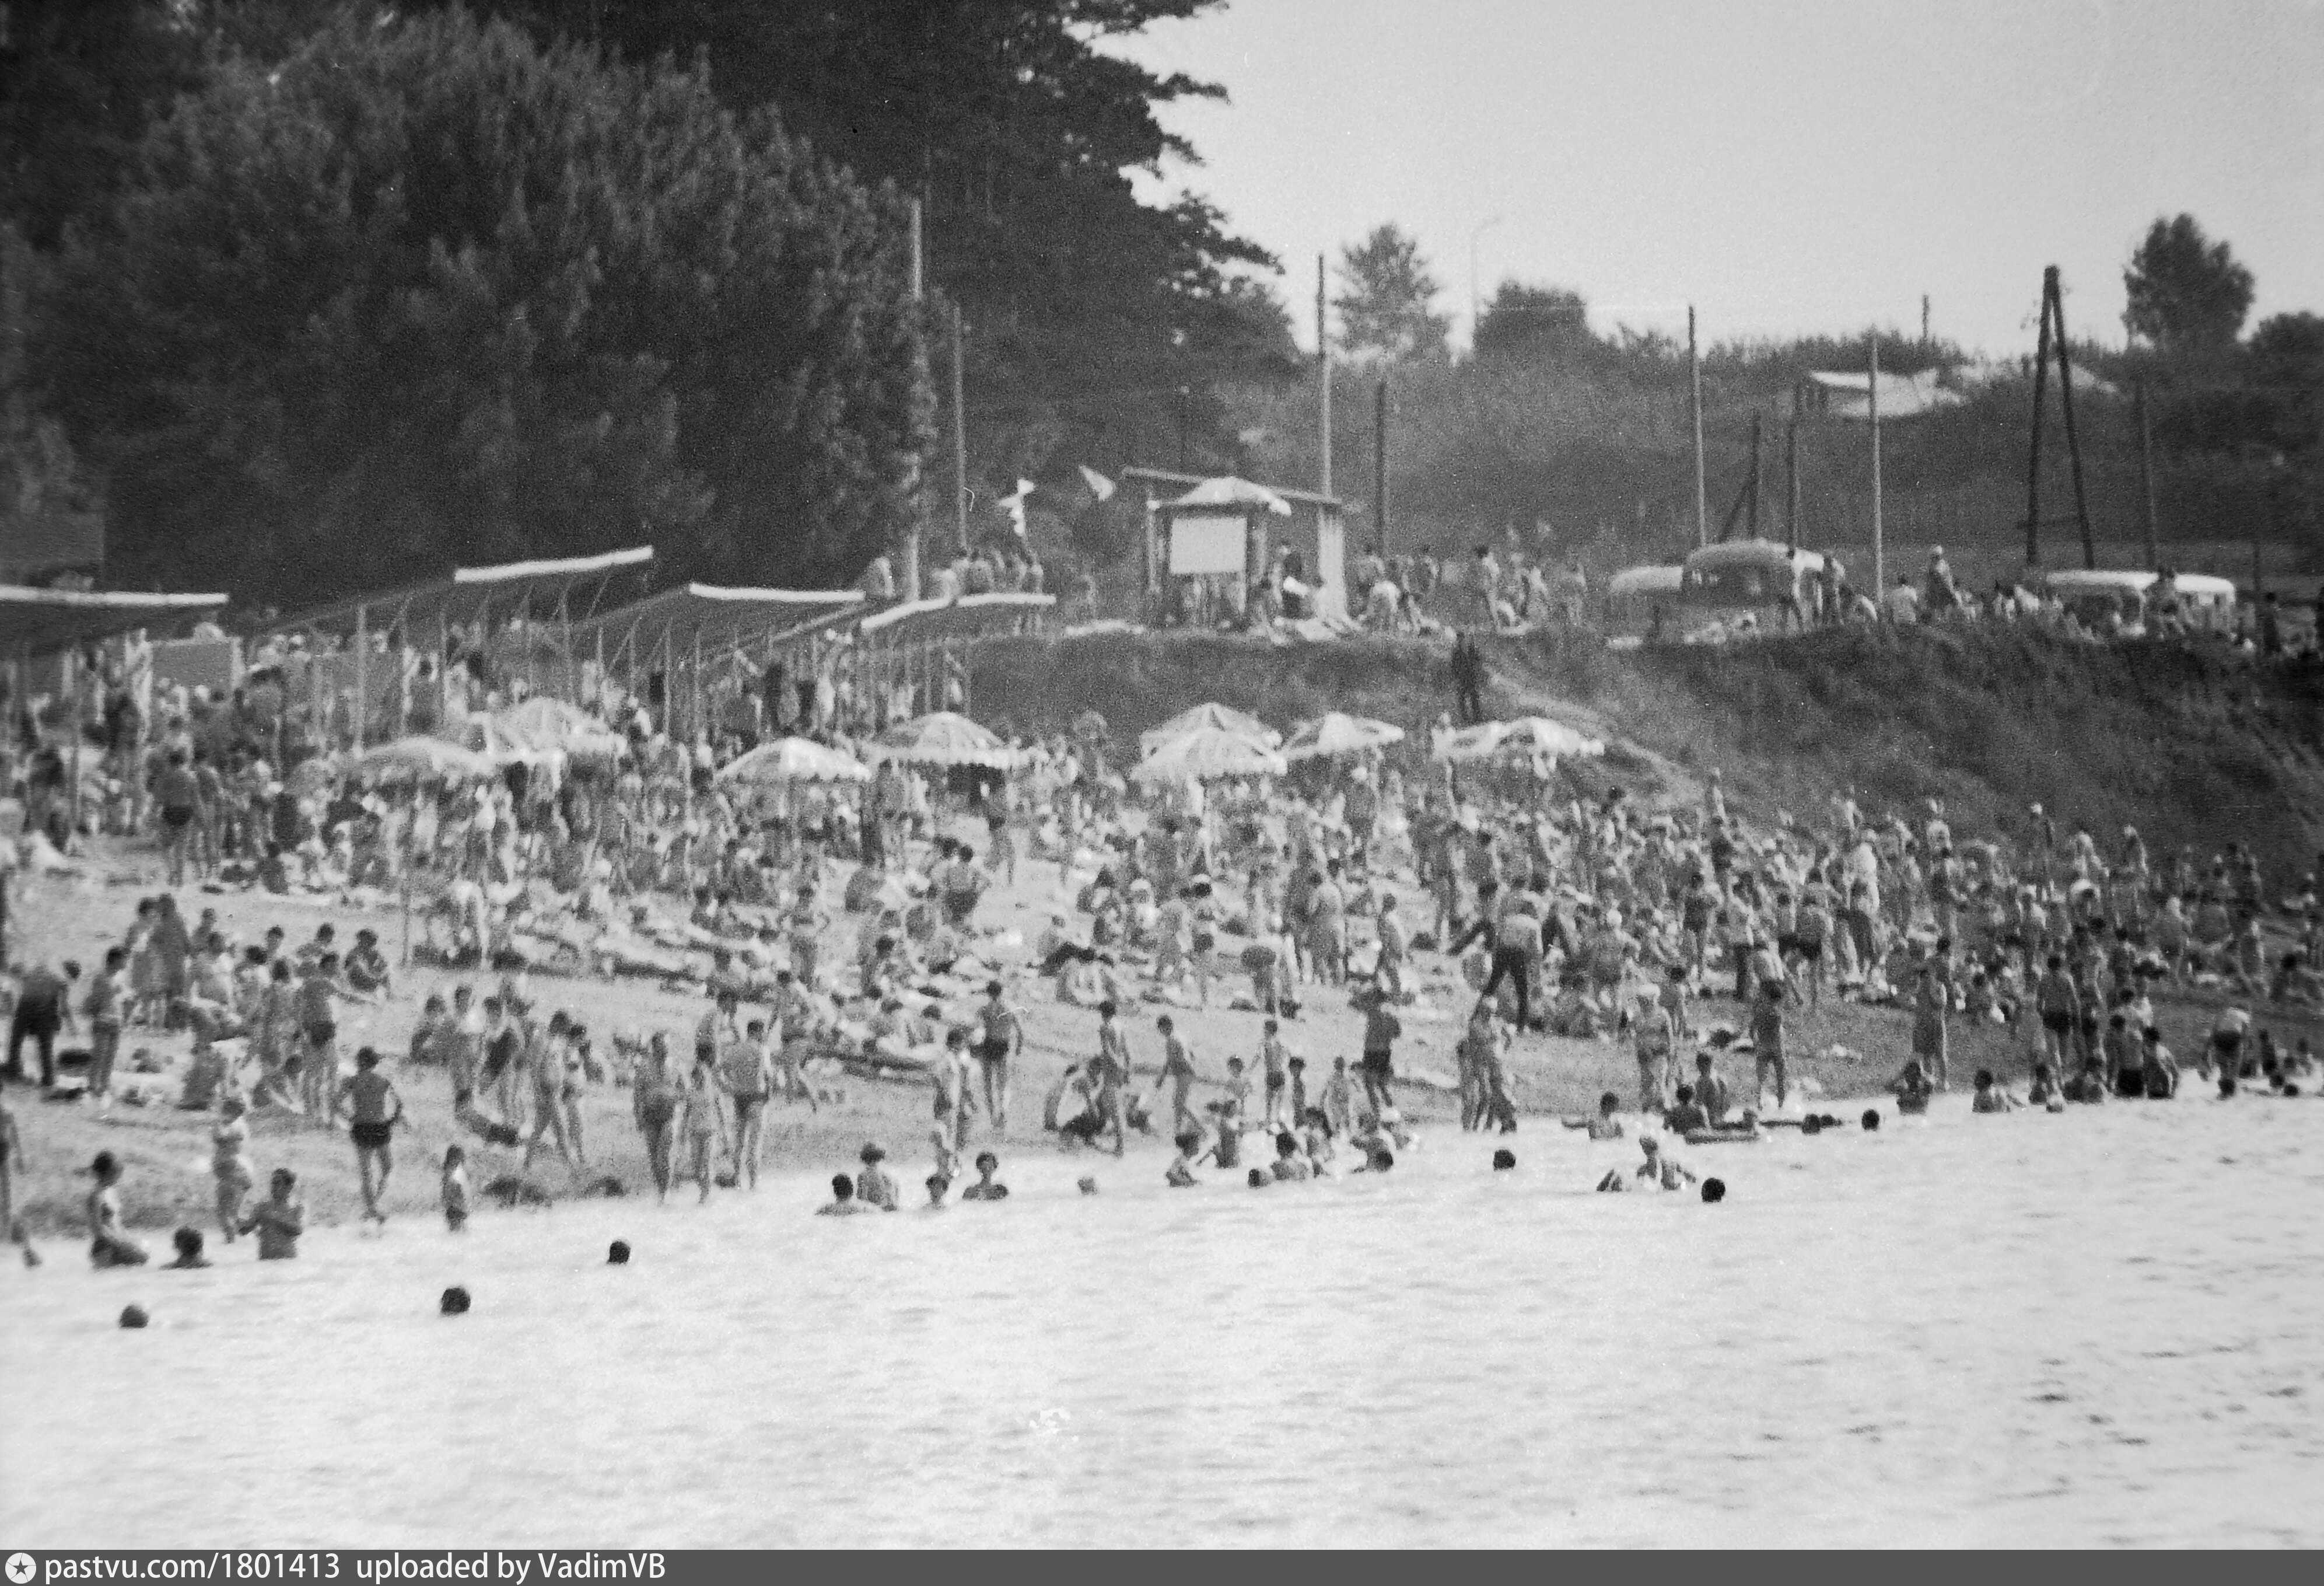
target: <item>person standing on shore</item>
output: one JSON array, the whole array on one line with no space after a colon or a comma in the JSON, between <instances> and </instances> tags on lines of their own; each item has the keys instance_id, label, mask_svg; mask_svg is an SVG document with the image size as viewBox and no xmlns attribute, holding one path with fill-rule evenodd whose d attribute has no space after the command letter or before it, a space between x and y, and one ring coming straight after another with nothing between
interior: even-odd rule
<instances>
[{"instance_id":1,"label":"person standing on shore","mask_svg":"<svg viewBox=\"0 0 2324 1586\"><path fill-rule=\"evenodd\" d=\"M1173 1136L1191 1129L1199 1133L1202 1125L1189 1105L1189 1093L1198 1076L1188 1046L1176 1033L1173 1020L1167 1015L1157 1018L1157 1028L1163 1038L1164 1056L1159 1078L1169 1086L1172 1111Z\"/></svg>"},{"instance_id":2,"label":"person standing on shore","mask_svg":"<svg viewBox=\"0 0 2324 1586\"><path fill-rule=\"evenodd\" d=\"M40 1081L44 1090L56 1086L55 1043L58 1035L75 1027L69 1002L70 986L79 977L78 964L68 960L61 976L39 963L23 973L11 1021L5 1078L12 1081L23 1082L22 1047L28 1039L35 1044L40 1066Z\"/></svg>"},{"instance_id":3,"label":"person standing on shore","mask_svg":"<svg viewBox=\"0 0 2324 1586\"><path fill-rule=\"evenodd\" d=\"M650 1038L647 1063L632 1084L633 1120L646 1145L650 1169L659 1200L666 1201L672 1176L673 1132L682 1099L682 1083L674 1071L667 1033L657 1032Z\"/></svg>"},{"instance_id":4,"label":"person standing on shore","mask_svg":"<svg viewBox=\"0 0 2324 1586\"><path fill-rule=\"evenodd\" d=\"M1002 983L995 978L986 986L987 1001L980 1012L981 1038L976 1054L980 1066L987 1115L994 1136L1005 1134L1011 1062L1022 1052L1024 1037L1021 1022L1016 1011L1005 1001Z\"/></svg>"},{"instance_id":5,"label":"person standing on shore","mask_svg":"<svg viewBox=\"0 0 2324 1586\"><path fill-rule=\"evenodd\" d=\"M339 1089L334 1109L343 1102L350 1117L350 1134L355 1152L365 1219L383 1225L386 1220L380 1204L392 1170L392 1140L394 1127L403 1118L403 1105L391 1081L379 1071L380 1055L367 1045L356 1054L356 1071Z\"/></svg>"},{"instance_id":6,"label":"person standing on shore","mask_svg":"<svg viewBox=\"0 0 2324 1586\"><path fill-rule=\"evenodd\" d=\"M1099 1128L1111 1128L1117 1157L1125 1150L1126 1090L1131 1077L1130 1056L1127 1038L1118 1021L1116 1003L1109 999L1100 1005L1099 1050L1088 1067Z\"/></svg>"}]
</instances>

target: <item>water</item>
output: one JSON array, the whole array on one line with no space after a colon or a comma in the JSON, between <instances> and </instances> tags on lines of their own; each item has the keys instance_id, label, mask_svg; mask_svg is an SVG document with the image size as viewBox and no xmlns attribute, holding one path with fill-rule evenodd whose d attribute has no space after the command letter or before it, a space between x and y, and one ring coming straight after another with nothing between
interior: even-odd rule
<instances>
[{"instance_id":1,"label":"water","mask_svg":"<svg viewBox=\"0 0 2324 1586\"><path fill-rule=\"evenodd\" d=\"M2254 1099L1972 1119L1963 1106L1881 1131L1688 1152L1730 1195L1591 1195L1587 1184L1637 1149L1534 1127L1517 1138L1518 1173L1483 1172L1488 1145L1441 1130L1384 1179L1166 1193L1155 1161L1097 1164L1104 1192L1077 1196L1078 1162L1030 1155L1010 1164L1011 1202L850 1220L810 1218L822 1183L791 1179L710 1206L609 1203L481 1219L463 1239L411 1221L379 1238L318 1232L297 1263L257 1266L240 1246L208 1273L94 1273L61 1246L42 1270L0 1275L0 1321L13 1359L0 1448L0 1534L11 1546L1545 1544L2312 1544L2322 1539L2324 1340L2314 1105ZM458 1281L476 1295L467 1317L436 1315L438 1291ZM112 1325L132 1299L155 1313L143 1333ZM601 1265L612 1237L638 1247L629 1268Z\"/></svg>"}]
</instances>

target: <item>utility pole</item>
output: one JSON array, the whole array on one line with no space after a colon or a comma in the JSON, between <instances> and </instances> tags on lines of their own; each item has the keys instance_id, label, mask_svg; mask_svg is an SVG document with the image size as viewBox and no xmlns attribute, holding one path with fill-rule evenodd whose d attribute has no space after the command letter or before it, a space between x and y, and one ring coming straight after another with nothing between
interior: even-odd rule
<instances>
[{"instance_id":1,"label":"utility pole","mask_svg":"<svg viewBox=\"0 0 2324 1586\"><path fill-rule=\"evenodd\" d=\"M2050 355L2050 277L2045 275L2034 373L2032 425L2029 455L2026 523L2026 568L2038 569L2041 563L2039 543L2041 504L2041 468L2044 419L2044 398Z\"/></svg>"},{"instance_id":2,"label":"utility pole","mask_svg":"<svg viewBox=\"0 0 2324 1586\"><path fill-rule=\"evenodd\" d=\"M1315 303L1315 324L1318 347L1320 463L1318 492L1328 498L1333 492L1333 371L1327 332L1325 257L1319 252L1317 262L1317 283Z\"/></svg>"},{"instance_id":3,"label":"utility pole","mask_svg":"<svg viewBox=\"0 0 2324 1586\"><path fill-rule=\"evenodd\" d=\"M915 468L911 524L902 544L897 588L903 599L916 599L919 597L922 542L928 514L927 482L922 470ZM915 195L909 204L909 286L914 317L925 336L925 256L923 200Z\"/></svg>"},{"instance_id":4,"label":"utility pole","mask_svg":"<svg viewBox=\"0 0 2324 1586\"><path fill-rule=\"evenodd\" d=\"M1751 463L1749 478L1748 538L1758 540L1762 533L1762 507L1763 487L1762 459L1763 455L1761 414L1755 411L1751 420Z\"/></svg>"},{"instance_id":5,"label":"utility pole","mask_svg":"<svg viewBox=\"0 0 2324 1586\"><path fill-rule=\"evenodd\" d=\"M2142 378L2135 387L2135 404L2139 432L2141 479L2143 493L2146 557L2150 571L2160 570L2156 496L2153 468L2151 425L2146 385Z\"/></svg>"},{"instance_id":6,"label":"utility pole","mask_svg":"<svg viewBox=\"0 0 2324 1586\"><path fill-rule=\"evenodd\" d=\"M1388 554L1390 524L1390 507L1388 487L1388 432L1389 384L1384 375L1377 383L1375 407L1375 478L1374 483L1375 543L1381 556Z\"/></svg>"},{"instance_id":7,"label":"utility pole","mask_svg":"<svg viewBox=\"0 0 2324 1586\"><path fill-rule=\"evenodd\" d=\"M950 319L954 505L955 524L961 555L966 555L970 543L968 502L964 362L964 329L959 304L952 303Z\"/></svg>"},{"instance_id":8,"label":"utility pole","mask_svg":"<svg viewBox=\"0 0 2324 1586\"><path fill-rule=\"evenodd\" d=\"M2096 564L2093 530L2089 511L2074 412L2068 336L2063 318L2062 295L2058 267L2052 264L2045 269L2045 290L2051 302L2055 326L2061 403L2076 501L2076 509L2087 570L2095 570Z\"/></svg>"},{"instance_id":9,"label":"utility pole","mask_svg":"<svg viewBox=\"0 0 2324 1586\"><path fill-rule=\"evenodd\" d=\"M1868 416L1871 433L1871 519L1873 561L1873 583L1876 603L1885 597L1885 552L1883 519L1882 460L1878 394L1879 366L1877 330L1868 339Z\"/></svg>"},{"instance_id":10,"label":"utility pole","mask_svg":"<svg viewBox=\"0 0 2324 1586\"><path fill-rule=\"evenodd\" d=\"M1929 294L1923 293L1921 299L1921 346L1923 352L1927 352L1932 346L1931 329L1931 300Z\"/></svg>"},{"instance_id":11,"label":"utility pole","mask_svg":"<svg viewBox=\"0 0 2324 1586\"><path fill-rule=\"evenodd\" d=\"M1694 306L1688 305L1688 345L1693 460L1694 510L1699 548L1709 546L1707 503L1704 464L1702 383Z\"/></svg>"}]
</instances>

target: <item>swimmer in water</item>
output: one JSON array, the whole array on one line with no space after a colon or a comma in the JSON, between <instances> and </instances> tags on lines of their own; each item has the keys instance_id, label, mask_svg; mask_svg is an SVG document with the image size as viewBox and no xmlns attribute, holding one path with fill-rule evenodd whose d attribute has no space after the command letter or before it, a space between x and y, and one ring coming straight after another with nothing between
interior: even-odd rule
<instances>
[{"instance_id":1,"label":"swimmer in water","mask_svg":"<svg viewBox=\"0 0 2324 1586\"><path fill-rule=\"evenodd\" d=\"M277 1168L270 1177L270 1198L259 1203L244 1221L241 1232L258 1234L260 1261L295 1258L298 1254L297 1240L304 1233L306 1212L303 1201L296 1196L297 1175L291 1170Z\"/></svg>"},{"instance_id":2,"label":"swimmer in water","mask_svg":"<svg viewBox=\"0 0 2324 1586\"><path fill-rule=\"evenodd\" d=\"M1009 1194L1008 1186L996 1181L999 1160L990 1150L979 1153L973 1164L980 1176L978 1182L963 1192L963 1201L996 1201L1006 1199Z\"/></svg>"},{"instance_id":3,"label":"swimmer in water","mask_svg":"<svg viewBox=\"0 0 2324 1586\"><path fill-rule=\"evenodd\" d=\"M203 1236L198 1229L189 1227L180 1227L172 1237L176 1257L166 1270L189 1270L208 1268L212 1264L205 1257Z\"/></svg>"},{"instance_id":4,"label":"swimmer in water","mask_svg":"<svg viewBox=\"0 0 2324 1586\"><path fill-rule=\"evenodd\" d=\"M857 1197L854 1183L844 1173L834 1176L832 1183L834 1197L832 1201L817 1209L817 1216L853 1216L881 1210L865 1203Z\"/></svg>"},{"instance_id":5,"label":"swimmer in water","mask_svg":"<svg viewBox=\"0 0 2324 1586\"><path fill-rule=\"evenodd\" d=\"M858 1155L862 1167L856 1177L855 1194L857 1200L872 1207L890 1210L898 1209L898 1191L894 1181L882 1165L886 1153L877 1144L867 1144Z\"/></svg>"},{"instance_id":6,"label":"swimmer in water","mask_svg":"<svg viewBox=\"0 0 2324 1586\"><path fill-rule=\"evenodd\" d=\"M1696 1182L1696 1175L1661 1147L1660 1142L1651 1136L1641 1136L1640 1145L1645 1160L1633 1174L1637 1179L1650 1181L1663 1190L1674 1192Z\"/></svg>"},{"instance_id":7,"label":"swimmer in water","mask_svg":"<svg viewBox=\"0 0 2324 1586\"><path fill-rule=\"evenodd\" d=\"M1610 1091L1601 1094L1598 1114L1585 1118L1567 1118L1560 1120L1565 1128L1587 1130L1591 1140L1609 1140L1623 1137L1626 1131L1618 1118L1619 1099L1616 1093Z\"/></svg>"}]
</instances>

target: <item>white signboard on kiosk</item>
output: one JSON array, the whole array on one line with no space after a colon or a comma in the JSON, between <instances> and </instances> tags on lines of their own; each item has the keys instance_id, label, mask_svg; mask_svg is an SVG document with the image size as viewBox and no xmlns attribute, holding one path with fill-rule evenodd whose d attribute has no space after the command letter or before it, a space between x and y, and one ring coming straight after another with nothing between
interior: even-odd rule
<instances>
[{"instance_id":1,"label":"white signboard on kiosk","mask_svg":"<svg viewBox=\"0 0 2324 1586\"><path fill-rule=\"evenodd\" d=\"M1247 520L1240 515L1181 514L1170 519L1168 571L1175 576L1240 575L1246 571Z\"/></svg>"}]
</instances>

